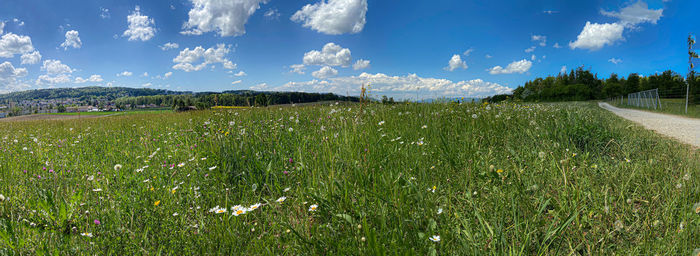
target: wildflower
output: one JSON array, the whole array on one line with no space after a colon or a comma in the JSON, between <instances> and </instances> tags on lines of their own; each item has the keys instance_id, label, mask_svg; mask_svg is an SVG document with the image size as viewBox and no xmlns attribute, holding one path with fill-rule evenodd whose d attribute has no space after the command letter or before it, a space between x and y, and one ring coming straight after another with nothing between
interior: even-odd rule
<instances>
[{"instance_id":1,"label":"wildflower","mask_svg":"<svg viewBox=\"0 0 700 256\"><path fill-rule=\"evenodd\" d=\"M180 163L176 166L180 167L184 167L185 165L185 163L183 162L181 163Z\"/></svg>"},{"instance_id":2,"label":"wildflower","mask_svg":"<svg viewBox=\"0 0 700 256\"><path fill-rule=\"evenodd\" d=\"M677 183L676 186L677 189L681 189L683 185L682 183Z\"/></svg>"},{"instance_id":3,"label":"wildflower","mask_svg":"<svg viewBox=\"0 0 700 256\"><path fill-rule=\"evenodd\" d=\"M176 211L175 214L174 212L172 216L175 217L179 215Z\"/></svg>"},{"instance_id":4,"label":"wildflower","mask_svg":"<svg viewBox=\"0 0 700 256\"><path fill-rule=\"evenodd\" d=\"M99 225L102 223L98 220L96 218L94 221L94 224Z\"/></svg>"},{"instance_id":5,"label":"wildflower","mask_svg":"<svg viewBox=\"0 0 700 256\"><path fill-rule=\"evenodd\" d=\"M438 208L437 213L437 214L441 214L443 211L443 209L442 208Z\"/></svg>"},{"instance_id":6,"label":"wildflower","mask_svg":"<svg viewBox=\"0 0 700 256\"><path fill-rule=\"evenodd\" d=\"M690 173L686 173L683 177L683 181L684 180L688 181L690 178Z\"/></svg>"},{"instance_id":7,"label":"wildflower","mask_svg":"<svg viewBox=\"0 0 700 256\"><path fill-rule=\"evenodd\" d=\"M420 128L422 129L426 129L429 127L426 125L424 125Z\"/></svg>"},{"instance_id":8,"label":"wildflower","mask_svg":"<svg viewBox=\"0 0 700 256\"><path fill-rule=\"evenodd\" d=\"M92 175L88 177L87 180L89 181L93 181L94 180L94 176Z\"/></svg>"},{"instance_id":9,"label":"wildflower","mask_svg":"<svg viewBox=\"0 0 700 256\"><path fill-rule=\"evenodd\" d=\"M283 192L287 192L292 188L288 187L284 189Z\"/></svg>"},{"instance_id":10,"label":"wildflower","mask_svg":"<svg viewBox=\"0 0 700 256\"><path fill-rule=\"evenodd\" d=\"M307 211L314 212L317 210L318 206L317 204L312 204L309 208L309 210Z\"/></svg>"},{"instance_id":11,"label":"wildflower","mask_svg":"<svg viewBox=\"0 0 700 256\"><path fill-rule=\"evenodd\" d=\"M624 228L624 224L619 219L614 222L614 227L616 231L620 231L621 230Z\"/></svg>"},{"instance_id":12,"label":"wildflower","mask_svg":"<svg viewBox=\"0 0 700 256\"><path fill-rule=\"evenodd\" d=\"M694 207L694 211L696 214L700 214L700 203L696 203L695 205L694 203L693 209ZM0 194L0 200L1 202L3 198L2 198Z\"/></svg>"},{"instance_id":13,"label":"wildflower","mask_svg":"<svg viewBox=\"0 0 700 256\"><path fill-rule=\"evenodd\" d=\"M476 114L472 114L471 118L472 117L474 119L478 118L478 115Z\"/></svg>"},{"instance_id":14,"label":"wildflower","mask_svg":"<svg viewBox=\"0 0 700 256\"><path fill-rule=\"evenodd\" d=\"M209 168L210 171L216 169L217 167L218 166L214 166Z\"/></svg>"},{"instance_id":15,"label":"wildflower","mask_svg":"<svg viewBox=\"0 0 700 256\"><path fill-rule=\"evenodd\" d=\"M91 237L89 238L93 237L92 233L89 233L85 232L80 234L82 235L80 236Z\"/></svg>"},{"instance_id":16,"label":"wildflower","mask_svg":"<svg viewBox=\"0 0 700 256\"><path fill-rule=\"evenodd\" d=\"M497 171L495 172L499 173L499 174L504 172L504 170L502 169L497 169Z\"/></svg>"},{"instance_id":17,"label":"wildflower","mask_svg":"<svg viewBox=\"0 0 700 256\"><path fill-rule=\"evenodd\" d=\"M546 153L541 151L538 153L539 158L545 158L546 157Z\"/></svg>"},{"instance_id":18,"label":"wildflower","mask_svg":"<svg viewBox=\"0 0 700 256\"><path fill-rule=\"evenodd\" d=\"M285 201L286 199L286 197L284 196L282 197L281 197L276 200L276 202L281 203Z\"/></svg>"},{"instance_id":19,"label":"wildflower","mask_svg":"<svg viewBox=\"0 0 700 256\"><path fill-rule=\"evenodd\" d=\"M293 132L294 129L291 127L288 129L289 132Z\"/></svg>"},{"instance_id":20,"label":"wildflower","mask_svg":"<svg viewBox=\"0 0 700 256\"><path fill-rule=\"evenodd\" d=\"M114 166L114 170L117 171L121 169L122 167L122 165L121 164L117 164Z\"/></svg>"},{"instance_id":21,"label":"wildflower","mask_svg":"<svg viewBox=\"0 0 700 256\"><path fill-rule=\"evenodd\" d=\"M159 200L154 202L154 206L157 206L162 202Z\"/></svg>"},{"instance_id":22,"label":"wildflower","mask_svg":"<svg viewBox=\"0 0 700 256\"><path fill-rule=\"evenodd\" d=\"M4 195L0 194L0 202L6 201L4 200L6 199Z\"/></svg>"},{"instance_id":23,"label":"wildflower","mask_svg":"<svg viewBox=\"0 0 700 256\"><path fill-rule=\"evenodd\" d=\"M256 203L256 204L251 205L249 208L250 211L257 209L262 205L260 203Z\"/></svg>"},{"instance_id":24,"label":"wildflower","mask_svg":"<svg viewBox=\"0 0 700 256\"><path fill-rule=\"evenodd\" d=\"M236 216L242 215L246 213L246 209L242 207L239 207L239 208L233 211L233 215ZM224 211L225 213L225 208ZM219 213L218 211L217 213Z\"/></svg>"},{"instance_id":25,"label":"wildflower","mask_svg":"<svg viewBox=\"0 0 700 256\"><path fill-rule=\"evenodd\" d=\"M382 126L385 122L386 121L381 121L377 124L380 126Z\"/></svg>"},{"instance_id":26,"label":"wildflower","mask_svg":"<svg viewBox=\"0 0 700 256\"><path fill-rule=\"evenodd\" d=\"M573 153L572 156L572 157L576 157L577 153Z\"/></svg>"},{"instance_id":27,"label":"wildflower","mask_svg":"<svg viewBox=\"0 0 700 256\"><path fill-rule=\"evenodd\" d=\"M434 235L428 239L434 242L439 242L440 240L440 236L438 235Z\"/></svg>"},{"instance_id":28,"label":"wildflower","mask_svg":"<svg viewBox=\"0 0 700 256\"><path fill-rule=\"evenodd\" d=\"M427 189L433 193L435 193L436 187L437 186L434 186L430 189L431 188Z\"/></svg>"},{"instance_id":29,"label":"wildflower","mask_svg":"<svg viewBox=\"0 0 700 256\"><path fill-rule=\"evenodd\" d=\"M100 192L103 190L99 188L95 188L97 189L94 189L91 191L96 192Z\"/></svg>"},{"instance_id":30,"label":"wildflower","mask_svg":"<svg viewBox=\"0 0 700 256\"><path fill-rule=\"evenodd\" d=\"M630 159L626 158L625 157L625 161L628 163L632 162L631 161Z\"/></svg>"}]
</instances>

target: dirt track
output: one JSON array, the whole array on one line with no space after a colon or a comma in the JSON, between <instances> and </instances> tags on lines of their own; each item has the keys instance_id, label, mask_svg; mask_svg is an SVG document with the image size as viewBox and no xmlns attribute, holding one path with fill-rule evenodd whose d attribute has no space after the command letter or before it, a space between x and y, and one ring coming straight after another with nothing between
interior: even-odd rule
<instances>
[{"instance_id":1,"label":"dirt track","mask_svg":"<svg viewBox=\"0 0 700 256\"><path fill-rule=\"evenodd\" d=\"M672 115L656 113L630 109L618 108L605 103L600 102L599 106L612 112L619 116L637 123L648 129L656 131L658 133L674 138L684 143L692 145L696 147L700 147L700 119L689 118Z\"/></svg>"}]
</instances>

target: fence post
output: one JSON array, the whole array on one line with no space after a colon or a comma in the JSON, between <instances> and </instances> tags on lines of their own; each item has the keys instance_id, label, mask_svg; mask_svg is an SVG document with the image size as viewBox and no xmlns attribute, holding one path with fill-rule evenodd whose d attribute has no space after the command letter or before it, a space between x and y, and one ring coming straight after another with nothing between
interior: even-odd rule
<instances>
[{"instance_id":1,"label":"fence post","mask_svg":"<svg viewBox=\"0 0 700 256\"><path fill-rule=\"evenodd\" d=\"M655 88L656 92L657 100L659 105L659 109L662 109L662 105L660 101L660 97L658 91L658 87L656 90Z\"/></svg>"}]
</instances>

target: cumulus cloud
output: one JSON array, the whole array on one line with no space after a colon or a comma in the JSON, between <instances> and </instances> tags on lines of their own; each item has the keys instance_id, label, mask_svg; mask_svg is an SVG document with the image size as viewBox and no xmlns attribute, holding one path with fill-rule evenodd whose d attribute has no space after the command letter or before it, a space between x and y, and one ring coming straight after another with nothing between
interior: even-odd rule
<instances>
[{"instance_id":1,"label":"cumulus cloud","mask_svg":"<svg viewBox=\"0 0 700 256\"><path fill-rule=\"evenodd\" d=\"M122 76L120 77L128 77L133 75L133 73L129 71L124 71L122 72L117 74L116 76L118 77Z\"/></svg>"},{"instance_id":2,"label":"cumulus cloud","mask_svg":"<svg viewBox=\"0 0 700 256\"><path fill-rule=\"evenodd\" d=\"M148 87L152 86L152 83L146 83L141 85L144 87Z\"/></svg>"},{"instance_id":3,"label":"cumulus cloud","mask_svg":"<svg viewBox=\"0 0 700 256\"><path fill-rule=\"evenodd\" d=\"M254 14L260 7L260 3L265 4L268 0L239 0L233 1L211 0L191 0L193 7L189 12L189 19L183 26L182 34L191 35L200 35L207 32L216 31L221 37L232 36L237 36L245 34L245 26L250 16Z\"/></svg>"},{"instance_id":4,"label":"cumulus cloud","mask_svg":"<svg viewBox=\"0 0 700 256\"><path fill-rule=\"evenodd\" d=\"M25 53L21 55L21 64L25 65L26 64L30 65L39 63L42 57L39 51L34 51L30 53Z\"/></svg>"},{"instance_id":5,"label":"cumulus cloud","mask_svg":"<svg viewBox=\"0 0 700 256\"><path fill-rule=\"evenodd\" d=\"M5 24L3 21L0 21L0 35L4 33L3 32Z\"/></svg>"},{"instance_id":6,"label":"cumulus cloud","mask_svg":"<svg viewBox=\"0 0 700 256\"><path fill-rule=\"evenodd\" d=\"M322 51L313 50L308 52L304 54L303 61L303 65L335 66L347 67L351 65L352 58L350 50L342 47L333 43L328 43L323 47Z\"/></svg>"},{"instance_id":7,"label":"cumulus cloud","mask_svg":"<svg viewBox=\"0 0 700 256\"><path fill-rule=\"evenodd\" d=\"M242 80L235 80L237 81L233 81L231 84L233 85L238 84L242 82Z\"/></svg>"},{"instance_id":8,"label":"cumulus cloud","mask_svg":"<svg viewBox=\"0 0 700 256\"><path fill-rule=\"evenodd\" d=\"M264 17L268 18L269 19L275 19L275 20L279 18L281 14L280 14L278 10L273 8L274 9L269 9L266 13L265 11Z\"/></svg>"},{"instance_id":9,"label":"cumulus cloud","mask_svg":"<svg viewBox=\"0 0 700 256\"><path fill-rule=\"evenodd\" d=\"M622 59L612 58L607 61L610 62L617 65L617 64L622 63L622 60L620 60Z\"/></svg>"},{"instance_id":10,"label":"cumulus cloud","mask_svg":"<svg viewBox=\"0 0 700 256\"><path fill-rule=\"evenodd\" d=\"M294 73L301 74L305 74L305 71L304 71L306 67L304 64L295 64L290 66L291 71L289 72Z\"/></svg>"},{"instance_id":11,"label":"cumulus cloud","mask_svg":"<svg viewBox=\"0 0 700 256\"><path fill-rule=\"evenodd\" d=\"M366 15L368 7L367 0L323 0L314 4L308 4L294 14L291 18L292 21L301 23L305 27L310 28L324 34L335 35L350 33L358 33L362 31L366 22Z\"/></svg>"},{"instance_id":12,"label":"cumulus cloud","mask_svg":"<svg viewBox=\"0 0 700 256\"><path fill-rule=\"evenodd\" d=\"M89 82L102 82L103 80L104 79L100 76L102 75L93 75L86 79L85 79L81 77L76 77L75 79L75 83L78 84Z\"/></svg>"},{"instance_id":13,"label":"cumulus cloud","mask_svg":"<svg viewBox=\"0 0 700 256\"><path fill-rule=\"evenodd\" d=\"M623 8L618 12L609 11L601 10L601 14L606 16L618 18L620 21L619 23L627 27L633 27L639 24L648 22L654 24L662 17L663 9L649 9L647 4L641 0L637 2L629 5Z\"/></svg>"},{"instance_id":14,"label":"cumulus cloud","mask_svg":"<svg viewBox=\"0 0 700 256\"><path fill-rule=\"evenodd\" d=\"M247 74L243 71L239 71L238 73L234 74L234 76L239 77L246 76Z\"/></svg>"},{"instance_id":15,"label":"cumulus cloud","mask_svg":"<svg viewBox=\"0 0 700 256\"><path fill-rule=\"evenodd\" d=\"M527 53L530 53L534 51L536 47L537 46L532 46L532 47L525 49L526 54Z\"/></svg>"},{"instance_id":16,"label":"cumulus cloud","mask_svg":"<svg viewBox=\"0 0 700 256\"><path fill-rule=\"evenodd\" d=\"M126 17L129 25L127 30L123 32L123 37L128 37L129 41L141 40L142 41L147 41L154 37L156 32L154 19L150 18L146 15L142 15L140 11L140 7L136 6L134 11Z\"/></svg>"},{"instance_id":17,"label":"cumulus cloud","mask_svg":"<svg viewBox=\"0 0 700 256\"><path fill-rule=\"evenodd\" d=\"M267 83L261 83L250 87L249 89L257 91L260 91L267 90L269 87Z\"/></svg>"},{"instance_id":18,"label":"cumulus cloud","mask_svg":"<svg viewBox=\"0 0 700 256\"><path fill-rule=\"evenodd\" d=\"M28 36L17 35L12 33L8 33L1 36L0 39L0 57L11 58L15 55L27 53L34 51L34 48L32 44L31 38Z\"/></svg>"},{"instance_id":19,"label":"cumulus cloud","mask_svg":"<svg viewBox=\"0 0 700 256\"><path fill-rule=\"evenodd\" d=\"M217 46L206 49L200 46L197 47L191 50L188 47L181 51L177 57L172 60L176 64L171 68L178 70L182 70L188 72L195 71L199 71L211 64L221 63L224 69L235 69L236 65L226 58L230 51L230 46L223 44L218 44Z\"/></svg>"},{"instance_id":20,"label":"cumulus cloud","mask_svg":"<svg viewBox=\"0 0 700 256\"><path fill-rule=\"evenodd\" d=\"M468 67L466 64L466 62L462 60L459 54L454 54L447 64L449 65L443 69L450 71L453 71L460 68L463 69L467 69Z\"/></svg>"},{"instance_id":21,"label":"cumulus cloud","mask_svg":"<svg viewBox=\"0 0 700 256\"><path fill-rule=\"evenodd\" d=\"M173 73L174 72L168 72L163 75L163 79L167 79L171 77Z\"/></svg>"},{"instance_id":22,"label":"cumulus cloud","mask_svg":"<svg viewBox=\"0 0 700 256\"><path fill-rule=\"evenodd\" d=\"M68 83L72 80L70 74L75 71L67 65L60 62L60 60L45 60L40 70L45 72L45 74L38 77L36 81L36 85L49 84L57 84Z\"/></svg>"},{"instance_id":23,"label":"cumulus cloud","mask_svg":"<svg viewBox=\"0 0 700 256\"><path fill-rule=\"evenodd\" d=\"M320 69L320 70L312 72L312 76L313 76L320 79L324 79L329 77L336 76L338 73L338 71L329 66L325 66Z\"/></svg>"},{"instance_id":24,"label":"cumulus cloud","mask_svg":"<svg viewBox=\"0 0 700 256\"><path fill-rule=\"evenodd\" d=\"M547 38L546 36L540 35L533 35L531 38L531 40L535 42L539 42L539 45L543 47L546 46Z\"/></svg>"},{"instance_id":25,"label":"cumulus cloud","mask_svg":"<svg viewBox=\"0 0 700 256\"><path fill-rule=\"evenodd\" d=\"M601 49L604 45L613 45L616 41L624 39L622 33L624 29L623 25L616 23L606 23L602 24L586 22L586 25L578 36L576 41L568 43L571 49L587 49L593 51Z\"/></svg>"},{"instance_id":26,"label":"cumulus cloud","mask_svg":"<svg viewBox=\"0 0 700 256\"><path fill-rule=\"evenodd\" d=\"M81 40L79 36L79 32L75 30L70 30L65 33L65 40L60 46L64 48L64 50L66 50L70 47L75 48L81 48L82 44Z\"/></svg>"},{"instance_id":27,"label":"cumulus cloud","mask_svg":"<svg viewBox=\"0 0 700 256\"><path fill-rule=\"evenodd\" d=\"M489 73L492 74L508 74L519 73L521 74L527 72L532 66L532 62L528 60L524 59L523 60L517 61L511 62L513 63L508 64L506 68L504 68L500 66L496 66L490 69L489 68Z\"/></svg>"},{"instance_id":28,"label":"cumulus cloud","mask_svg":"<svg viewBox=\"0 0 700 256\"><path fill-rule=\"evenodd\" d=\"M29 85L20 81L19 79L27 75L27 68L15 68L11 63L6 61L0 64L0 93L5 93L20 90L29 87Z\"/></svg>"},{"instance_id":29,"label":"cumulus cloud","mask_svg":"<svg viewBox=\"0 0 700 256\"><path fill-rule=\"evenodd\" d=\"M556 42L553 46L553 47L559 49L557 48L562 48L562 46L561 46L557 43Z\"/></svg>"},{"instance_id":30,"label":"cumulus cloud","mask_svg":"<svg viewBox=\"0 0 700 256\"><path fill-rule=\"evenodd\" d=\"M340 77L330 78L327 80L315 80L303 82L289 82L281 86L271 89L277 91L327 92L342 94L347 92L353 95L359 95L362 84L371 84L373 92L386 95L395 95L401 98L413 97L417 94L436 96L455 97L482 97L496 94L509 93L511 89L496 83L488 82L478 79L457 82L445 79L419 77L415 74L411 74L403 76L391 76L381 73L373 74L363 73L357 76Z\"/></svg>"},{"instance_id":31,"label":"cumulus cloud","mask_svg":"<svg viewBox=\"0 0 700 256\"><path fill-rule=\"evenodd\" d=\"M354 65L353 63L353 68L354 70L358 70L365 69L370 67L370 61L368 60L360 59L356 61Z\"/></svg>"},{"instance_id":32,"label":"cumulus cloud","mask_svg":"<svg viewBox=\"0 0 700 256\"><path fill-rule=\"evenodd\" d=\"M179 44L170 42L168 42L161 46L158 47L164 51L171 50L171 49L175 49L179 48Z\"/></svg>"},{"instance_id":33,"label":"cumulus cloud","mask_svg":"<svg viewBox=\"0 0 700 256\"><path fill-rule=\"evenodd\" d=\"M565 74L567 71L567 66L563 65L565 66L562 66L560 70L560 74Z\"/></svg>"}]
</instances>

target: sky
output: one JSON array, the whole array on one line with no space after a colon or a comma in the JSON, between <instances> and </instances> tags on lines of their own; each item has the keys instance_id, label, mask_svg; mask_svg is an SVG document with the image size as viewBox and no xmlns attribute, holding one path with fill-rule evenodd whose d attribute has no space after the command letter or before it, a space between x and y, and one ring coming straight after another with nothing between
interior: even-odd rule
<instances>
[{"instance_id":1,"label":"sky","mask_svg":"<svg viewBox=\"0 0 700 256\"><path fill-rule=\"evenodd\" d=\"M157 1L115 0L76 1L2 0L0 4L0 93L33 89L94 86L104 86L163 89L194 92L238 90L327 92L343 95L358 95L363 84L370 85L370 95L385 95L399 99L423 99L443 97L481 97L508 92L527 81L583 66L605 78L613 72L626 77L629 73L652 74L670 69L682 74L687 74L687 38L689 33L700 33L700 21L695 16L700 7L700 0L578 1L549 1L347 0L162 0Z\"/></svg>"}]
</instances>

